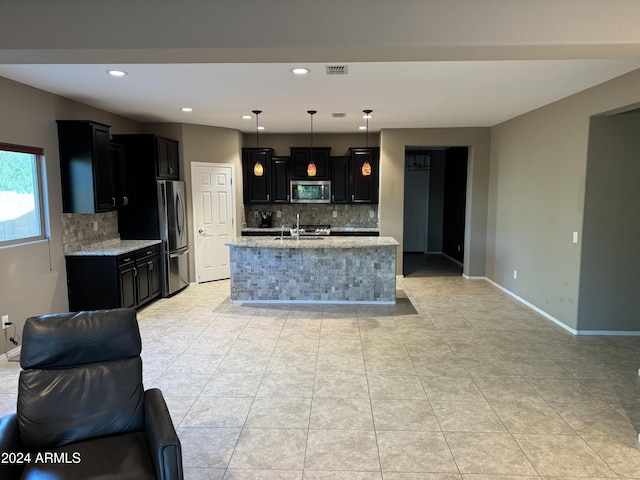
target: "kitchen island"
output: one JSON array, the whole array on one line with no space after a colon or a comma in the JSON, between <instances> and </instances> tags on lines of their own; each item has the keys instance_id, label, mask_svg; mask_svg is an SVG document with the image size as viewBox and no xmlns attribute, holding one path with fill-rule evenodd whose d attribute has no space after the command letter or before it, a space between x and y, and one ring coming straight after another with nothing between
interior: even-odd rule
<instances>
[{"instance_id":1,"label":"kitchen island","mask_svg":"<svg viewBox=\"0 0 640 480\"><path fill-rule=\"evenodd\" d=\"M395 304L396 294L396 260L398 243L393 237L334 237L330 236L286 237L244 236L229 244L230 258L231 301L235 303L308 303Z\"/></svg>"}]
</instances>

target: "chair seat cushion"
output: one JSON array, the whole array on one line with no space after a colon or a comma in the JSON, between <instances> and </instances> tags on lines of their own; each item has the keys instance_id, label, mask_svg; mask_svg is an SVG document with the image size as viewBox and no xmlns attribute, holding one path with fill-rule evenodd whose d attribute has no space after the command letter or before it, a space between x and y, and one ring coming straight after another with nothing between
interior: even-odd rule
<instances>
[{"instance_id":1,"label":"chair seat cushion","mask_svg":"<svg viewBox=\"0 0 640 480\"><path fill-rule=\"evenodd\" d=\"M116 435L70 444L44 452L31 452L30 464L26 465L21 478L25 480L37 480L48 479L65 480L69 479L96 480L155 480L156 476L145 432L134 432L125 434Z\"/></svg>"}]
</instances>

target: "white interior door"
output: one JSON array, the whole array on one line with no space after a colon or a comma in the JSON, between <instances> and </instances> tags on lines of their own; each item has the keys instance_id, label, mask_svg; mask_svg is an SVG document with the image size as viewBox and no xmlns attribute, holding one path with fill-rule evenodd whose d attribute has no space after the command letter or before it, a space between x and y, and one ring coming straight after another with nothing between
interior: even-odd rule
<instances>
[{"instance_id":1,"label":"white interior door","mask_svg":"<svg viewBox=\"0 0 640 480\"><path fill-rule=\"evenodd\" d=\"M214 164L195 162L192 165L192 185L194 225L196 281L198 283L229 278L230 274L229 248L224 244L233 240L235 236L233 181L233 166L226 164Z\"/></svg>"}]
</instances>

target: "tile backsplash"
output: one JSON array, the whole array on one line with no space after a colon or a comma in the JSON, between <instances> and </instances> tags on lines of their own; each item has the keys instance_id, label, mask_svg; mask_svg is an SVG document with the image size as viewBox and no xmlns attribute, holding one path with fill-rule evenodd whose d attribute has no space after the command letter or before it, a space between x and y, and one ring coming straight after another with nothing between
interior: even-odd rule
<instances>
[{"instance_id":1,"label":"tile backsplash","mask_svg":"<svg viewBox=\"0 0 640 480\"><path fill-rule=\"evenodd\" d=\"M378 205L350 205L328 204L279 204L275 205L244 205L245 211L246 226L251 228L259 226L255 212L262 211L272 211L272 227L290 226L296 223L296 214L300 213L300 223L304 225L328 225L335 227L378 228ZM281 211L281 216L277 217L277 211ZM332 217L335 210L337 217ZM369 215L373 212L373 216Z\"/></svg>"},{"instance_id":2,"label":"tile backsplash","mask_svg":"<svg viewBox=\"0 0 640 480\"><path fill-rule=\"evenodd\" d=\"M63 236L63 244L65 253L70 249L74 249L80 246L96 243L113 241L119 239L117 211L93 214L77 214L63 213L61 216Z\"/></svg>"}]
</instances>

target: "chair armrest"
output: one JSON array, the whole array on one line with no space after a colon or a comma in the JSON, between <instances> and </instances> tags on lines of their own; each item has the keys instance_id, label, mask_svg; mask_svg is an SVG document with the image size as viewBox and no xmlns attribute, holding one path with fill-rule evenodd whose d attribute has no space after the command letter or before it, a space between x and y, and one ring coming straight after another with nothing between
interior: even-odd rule
<instances>
[{"instance_id":1,"label":"chair armrest","mask_svg":"<svg viewBox=\"0 0 640 480\"><path fill-rule=\"evenodd\" d=\"M0 455L7 458L0 458L0 478L9 480L20 479L24 465L23 463L19 463L20 455L16 456L9 454L20 454L25 450L19 434L18 419L16 414L11 414L0 418Z\"/></svg>"},{"instance_id":2,"label":"chair armrest","mask_svg":"<svg viewBox=\"0 0 640 480\"><path fill-rule=\"evenodd\" d=\"M150 389L145 392L145 420L147 437L156 473L159 480L183 480L181 445L173 424L162 393L159 389Z\"/></svg>"}]
</instances>

